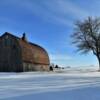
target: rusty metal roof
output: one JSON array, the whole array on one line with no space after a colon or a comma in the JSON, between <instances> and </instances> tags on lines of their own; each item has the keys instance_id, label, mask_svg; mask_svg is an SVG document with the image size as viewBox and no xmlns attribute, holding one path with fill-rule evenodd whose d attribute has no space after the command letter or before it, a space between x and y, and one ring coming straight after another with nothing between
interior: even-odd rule
<instances>
[{"instance_id":1,"label":"rusty metal roof","mask_svg":"<svg viewBox=\"0 0 100 100\"><path fill-rule=\"evenodd\" d=\"M22 55L22 59L24 62L38 64L43 64L48 65L50 63L48 54L45 49L38 45L33 43L31 43L27 41L22 40L22 38L17 37L7 32L6 33L1 36L1 37L8 34L9 35L13 36L16 40L17 38L17 42L18 41L21 48Z\"/></svg>"}]
</instances>

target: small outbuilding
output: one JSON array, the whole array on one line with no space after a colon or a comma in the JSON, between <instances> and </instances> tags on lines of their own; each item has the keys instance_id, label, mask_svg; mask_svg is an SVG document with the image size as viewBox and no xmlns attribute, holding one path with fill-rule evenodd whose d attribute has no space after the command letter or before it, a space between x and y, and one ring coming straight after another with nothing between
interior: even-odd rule
<instances>
[{"instance_id":1,"label":"small outbuilding","mask_svg":"<svg viewBox=\"0 0 100 100\"><path fill-rule=\"evenodd\" d=\"M46 50L40 46L36 44L28 42L25 35L25 32L21 38L15 36L7 32L6 32L1 36L0 37L0 72L17 72L34 71L49 71L49 66L50 62L48 54Z\"/></svg>"}]
</instances>

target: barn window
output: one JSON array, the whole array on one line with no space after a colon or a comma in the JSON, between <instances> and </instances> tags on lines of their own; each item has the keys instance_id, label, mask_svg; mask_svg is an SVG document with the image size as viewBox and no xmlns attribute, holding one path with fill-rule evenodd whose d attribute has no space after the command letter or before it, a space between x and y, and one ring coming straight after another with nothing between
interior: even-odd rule
<instances>
[{"instance_id":1,"label":"barn window","mask_svg":"<svg viewBox=\"0 0 100 100\"><path fill-rule=\"evenodd\" d=\"M5 42L5 46L9 46L11 43L10 38L9 40L8 36L6 36L4 42Z\"/></svg>"}]
</instances>

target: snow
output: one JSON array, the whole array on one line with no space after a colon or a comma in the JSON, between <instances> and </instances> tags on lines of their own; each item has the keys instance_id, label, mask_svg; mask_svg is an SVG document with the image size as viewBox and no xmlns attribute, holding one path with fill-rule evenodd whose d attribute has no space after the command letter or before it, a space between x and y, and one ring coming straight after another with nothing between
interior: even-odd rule
<instances>
[{"instance_id":1,"label":"snow","mask_svg":"<svg viewBox=\"0 0 100 100\"><path fill-rule=\"evenodd\" d=\"M66 68L68 69L56 70L53 72L34 72L16 73L0 73L0 100L99 100L100 98L100 72L97 72L97 70L92 68L85 69L77 68Z\"/></svg>"}]
</instances>

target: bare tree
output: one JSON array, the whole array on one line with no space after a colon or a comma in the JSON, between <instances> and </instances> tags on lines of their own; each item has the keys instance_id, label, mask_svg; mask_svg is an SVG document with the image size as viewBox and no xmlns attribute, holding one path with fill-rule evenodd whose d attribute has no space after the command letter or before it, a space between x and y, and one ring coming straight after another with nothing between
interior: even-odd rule
<instances>
[{"instance_id":1,"label":"bare tree","mask_svg":"<svg viewBox=\"0 0 100 100\"><path fill-rule=\"evenodd\" d=\"M77 23L75 25L75 33L72 34L73 42L76 46L78 49L78 51L81 51L83 53L87 53L91 51L92 51L95 56L97 57L99 64L99 72L100 70L100 18L95 18L89 17L85 20L81 21L77 21Z\"/></svg>"}]
</instances>

